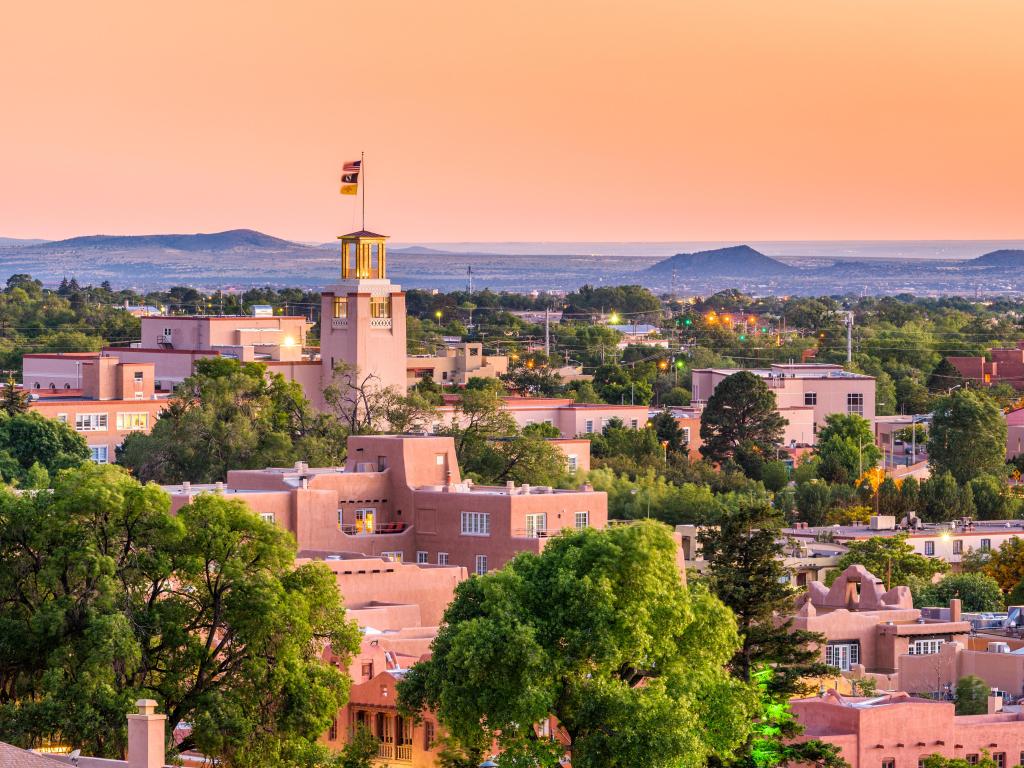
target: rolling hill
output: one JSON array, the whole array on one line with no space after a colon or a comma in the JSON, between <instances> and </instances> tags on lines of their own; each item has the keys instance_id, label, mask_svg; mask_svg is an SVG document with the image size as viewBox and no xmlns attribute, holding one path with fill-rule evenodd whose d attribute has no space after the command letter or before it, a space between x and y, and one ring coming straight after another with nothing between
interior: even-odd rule
<instances>
[{"instance_id":1,"label":"rolling hill","mask_svg":"<svg viewBox=\"0 0 1024 768\"><path fill-rule=\"evenodd\" d=\"M651 275L669 275L674 271L678 277L736 277L741 278L786 276L797 269L767 256L746 245L729 247L692 253L680 253L651 266L645 272Z\"/></svg>"},{"instance_id":2,"label":"rolling hill","mask_svg":"<svg viewBox=\"0 0 1024 768\"><path fill-rule=\"evenodd\" d=\"M968 265L977 267L1009 269L1024 267L1024 250L1003 249L987 253L967 262Z\"/></svg>"}]
</instances>

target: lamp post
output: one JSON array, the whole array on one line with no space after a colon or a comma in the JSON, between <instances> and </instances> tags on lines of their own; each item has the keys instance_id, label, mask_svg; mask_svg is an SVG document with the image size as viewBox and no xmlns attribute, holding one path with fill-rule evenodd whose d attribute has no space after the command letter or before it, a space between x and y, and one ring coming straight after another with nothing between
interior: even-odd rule
<instances>
[{"instance_id":1,"label":"lamp post","mask_svg":"<svg viewBox=\"0 0 1024 768\"><path fill-rule=\"evenodd\" d=\"M437 319L437 324L440 329L441 326L441 322L442 314L443 314L441 310L437 310L435 313L436 321Z\"/></svg>"}]
</instances>

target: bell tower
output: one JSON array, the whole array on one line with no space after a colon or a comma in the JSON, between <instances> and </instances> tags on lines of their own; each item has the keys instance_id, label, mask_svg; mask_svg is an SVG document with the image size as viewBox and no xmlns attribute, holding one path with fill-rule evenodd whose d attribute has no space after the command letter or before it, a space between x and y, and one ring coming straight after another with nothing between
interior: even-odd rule
<instances>
[{"instance_id":1,"label":"bell tower","mask_svg":"<svg viewBox=\"0 0 1024 768\"><path fill-rule=\"evenodd\" d=\"M321 389L332 383L335 365L344 362L357 370L360 382L368 376L374 377L373 386L393 387L403 394L406 390L406 324L405 295L399 286L391 283L386 276L386 236L363 230L339 236L341 247L340 282L326 287L322 293L321 308Z\"/></svg>"}]
</instances>

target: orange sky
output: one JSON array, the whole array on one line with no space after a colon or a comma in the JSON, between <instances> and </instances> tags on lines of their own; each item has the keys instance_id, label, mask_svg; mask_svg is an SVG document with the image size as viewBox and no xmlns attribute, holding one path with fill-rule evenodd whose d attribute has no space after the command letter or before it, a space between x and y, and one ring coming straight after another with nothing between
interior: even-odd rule
<instances>
[{"instance_id":1,"label":"orange sky","mask_svg":"<svg viewBox=\"0 0 1024 768\"><path fill-rule=\"evenodd\" d=\"M368 224L402 241L501 240L675 240L1024 238L1024 1L1014 0L485 0L182 1L7 2L0 32L0 236L55 238L90 233L190 232L249 227L295 239L326 240L358 223L353 202L336 194L340 163L364 149L368 157Z\"/></svg>"}]
</instances>

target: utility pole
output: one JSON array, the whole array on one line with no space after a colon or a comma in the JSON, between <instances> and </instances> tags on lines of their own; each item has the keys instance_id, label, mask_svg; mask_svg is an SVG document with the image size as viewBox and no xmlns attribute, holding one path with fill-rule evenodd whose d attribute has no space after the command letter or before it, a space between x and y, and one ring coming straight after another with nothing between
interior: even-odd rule
<instances>
[{"instance_id":1,"label":"utility pole","mask_svg":"<svg viewBox=\"0 0 1024 768\"><path fill-rule=\"evenodd\" d=\"M550 311L548 307L545 307L545 355L550 357Z\"/></svg>"},{"instance_id":2,"label":"utility pole","mask_svg":"<svg viewBox=\"0 0 1024 768\"><path fill-rule=\"evenodd\" d=\"M852 330L854 319L854 315L852 311L846 313L847 349L846 359L848 363L852 362Z\"/></svg>"}]
</instances>

